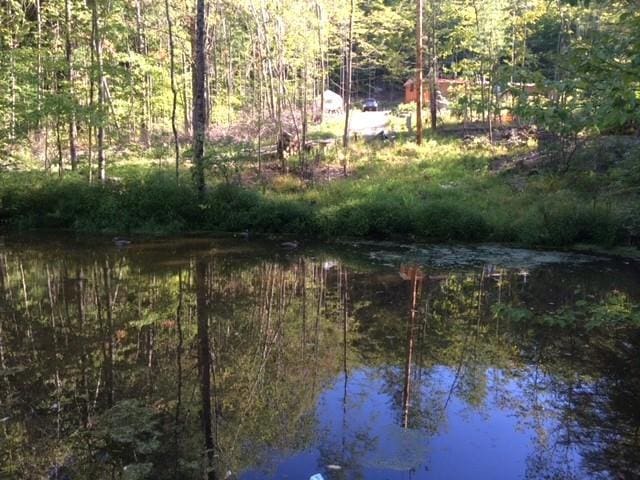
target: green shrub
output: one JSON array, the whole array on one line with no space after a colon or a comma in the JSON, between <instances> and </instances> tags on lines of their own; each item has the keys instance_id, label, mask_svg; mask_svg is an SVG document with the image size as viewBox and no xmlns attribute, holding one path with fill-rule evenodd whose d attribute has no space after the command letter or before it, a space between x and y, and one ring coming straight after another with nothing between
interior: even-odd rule
<instances>
[{"instance_id":1,"label":"green shrub","mask_svg":"<svg viewBox=\"0 0 640 480\"><path fill-rule=\"evenodd\" d=\"M490 228L482 214L476 211L470 206L462 205L443 200L428 202L419 209L417 216L417 228L419 236L435 241L448 241L452 240L463 241L480 241L489 240Z\"/></svg>"},{"instance_id":2,"label":"green shrub","mask_svg":"<svg viewBox=\"0 0 640 480\"><path fill-rule=\"evenodd\" d=\"M255 211L261 202L260 195L256 192L250 191L231 184L221 184L214 187L207 193L204 204L200 205L202 220L202 228L206 230L223 231L232 231L243 230L252 226Z\"/></svg>"},{"instance_id":3,"label":"green shrub","mask_svg":"<svg viewBox=\"0 0 640 480\"><path fill-rule=\"evenodd\" d=\"M256 231L272 233L294 233L302 235L312 235L320 233L319 231L310 206L299 201L291 200L268 200L261 203L255 212L255 215L252 222L252 226Z\"/></svg>"},{"instance_id":4,"label":"green shrub","mask_svg":"<svg viewBox=\"0 0 640 480\"><path fill-rule=\"evenodd\" d=\"M357 205L348 204L338 206L334 206L323 210L319 216L320 230L329 236L341 236L358 237L367 235L369 231L369 219L362 215Z\"/></svg>"},{"instance_id":5,"label":"green shrub","mask_svg":"<svg viewBox=\"0 0 640 480\"><path fill-rule=\"evenodd\" d=\"M568 246L578 242L605 245L637 241L640 235L637 181L640 175L636 160L623 151L608 163L606 173L587 168L560 174L540 168L534 176L518 172L495 175L488 167L500 146L467 150L461 141L434 135L421 146L399 140L389 145L356 143L349 152L349 175L311 185L291 176L277 176L264 193L255 188L243 188L231 182L216 185L210 175L207 182L212 185L201 199L187 174L176 184L173 170L137 165L127 160L113 166L111 172L121 172L123 181L89 185L81 175L69 174L63 179L34 172L0 173L0 220L24 228L52 228L94 232L119 232L176 233L188 231L228 232L249 229L256 232L331 237L382 237L411 236L430 241L507 241L527 245ZM343 150L333 149L331 155L343 155ZM215 151L227 155L224 144ZM235 145L228 155L235 159Z\"/></svg>"},{"instance_id":6,"label":"green shrub","mask_svg":"<svg viewBox=\"0 0 640 480\"><path fill-rule=\"evenodd\" d=\"M569 245L575 243L594 243L612 245L620 238L620 230L610 212L593 207L586 207L576 203L546 206L542 208L543 225L542 223L543 234L539 243L554 245Z\"/></svg>"}]
</instances>

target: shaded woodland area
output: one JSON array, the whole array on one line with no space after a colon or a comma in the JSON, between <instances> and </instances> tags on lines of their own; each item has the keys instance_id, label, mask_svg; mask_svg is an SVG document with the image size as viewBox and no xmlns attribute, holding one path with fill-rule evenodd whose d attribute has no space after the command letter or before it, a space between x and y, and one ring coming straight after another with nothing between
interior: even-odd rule
<instances>
[{"instance_id":1,"label":"shaded woodland area","mask_svg":"<svg viewBox=\"0 0 640 480\"><path fill-rule=\"evenodd\" d=\"M176 147L176 167L187 158L179 153L190 150L195 121L202 123L212 143L229 134L234 140L257 144L273 144L285 128L304 138L310 122L323 120L318 103L325 89L337 90L348 104L352 97L377 96L390 100L401 98L403 82L416 76L416 51L422 52L423 67L417 71L427 79L426 89L433 89L438 77L467 79L467 88L455 95L453 110L461 118L493 121L503 111L536 123L562 137L591 132L633 132L638 130L639 18L633 1L586 2L498 0L486 1L380 0L331 2L286 0L229 2L221 0L195 6L187 2L158 2L107 0L6 1L0 15L2 90L0 110L3 120L0 137L5 165L9 159L28 157L44 170L81 168L85 177L106 179L109 160L133 143L146 149ZM416 48L416 4L422 15L422 40ZM197 118L198 101L205 115ZM535 96L524 85L535 85Z\"/></svg>"}]
</instances>

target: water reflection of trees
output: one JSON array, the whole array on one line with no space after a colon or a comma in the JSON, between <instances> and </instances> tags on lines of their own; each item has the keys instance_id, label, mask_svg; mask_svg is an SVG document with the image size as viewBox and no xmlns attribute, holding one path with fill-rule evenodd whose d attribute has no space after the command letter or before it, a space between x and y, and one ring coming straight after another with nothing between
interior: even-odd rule
<instances>
[{"instance_id":1,"label":"water reflection of trees","mask_svg":"<svg viewBox=\"0 0 640 480\"><path fill-rule=\"evenodd\" d=\"M535 278L524 278L516 272L492 272L488 276L486 270L475 274L438 276L431 280L431 292L427 286L421 313L422 330L417 334L419 357L411 381L422 386L421 397L410 402L409 426L433 434L444 428L445 411L451 394L465 400L469 408L483 410L491 401L518 414L522 423L536 433L535 447L527 464L526 478L578 478L585 474L575 460L577 454L581 455L588 475L616 475L620 478L635 478L639 473L638 436L637 395L640 391L636 369L629 370L633 357L626 354L632 342L633 325L617 322L613 329L608 325L589 330L574 322L558 329L553 316L564 308L578 310L589 299L590 306L606 303L611 290L598 291L576 288L576 279L559 279L549 286L547 272L544 288L536 287ZM367 305L367 309L376 310L377 321L362 337L401 339L401 332L397 320L397 309L384 309L389 299L380 299L379 305ZM400 422L406 422L406 397L400 396L402 370L383 366L387 392L394 398ZM437 365L447 365L454 374L449 390L442 388L442 378L433 382L431 378L438 375ZM510 308L527 310L529 323L515 320L498 307L501 303ZM402 349L390 350L383 341L368 340L371 349L379 348L381 355L395 354L397 364ZM625 401L613 403L617 387ZM539 292L556 288L551 298ZM429 286L429 276L425 273L425 284ZM407 325L415 321L409 315ZM508 386L514 380L519 387ZM411 371L405 367L404 375Z\"/></svg>"},{"instance_id":2,"label":"water reflection of trees","mask_svg":"<svg viewBox=\"0 0 640 480\"><path fill-rule=\"evenodd\" d=\"M287 263L265 261L240 264L217 257L181 260L176 268L156 269L115 254L74 261L12 253L1 257L2 318L0 322L0 362L3 386L0 413L4 437L1 450L3 473L19 479L69 462L68 468L101 478L116 471L141 469L152 461L167 478L196 475L204 458L204 447L210 450L220 471L269 463L271 449L295 451L309 444L313 435L313 406L320 390L338 370L344 369L346 346L335 343L347 324L335 315L342 308L336 270L304 259ZM118 441L100 427L117 418L126 425L134 420L114 408L131 398L141 399L141 407L153 413L154 423L147 445L130 431L119 432ZM173 439L158 445L152 438Z\"/></svg>"},{"instance_id":3,"label":"water reflection of trees","mask_svg":"<svg viewBox=\"0 0 640 480\"><path fill-rule=\"evenodd\" d=\"M153 265L117 251L69 258L49 252L24 250L0 253L0 466L3 478L28 478L42 475L56 465L82 478L112 478L127 472L127 478L198 478L208 462L220 473L251 467L273 472L273 453L300 452L312 446L318 434L315 407L320 392L340 374L345 379L343 421L347 422L349 372L360 365L376 368L397 413L397 424L435 434L445 427L448 400L454 395L479 412L491 401L512 410L537 433L536 449L530 457L527 473L531 479L554 471L559 478L569 478L563 451L579 449L591 473L612 472L625 479L639 475L637 398L640 393L637 336L628 326L588 331L574 324L564 328L521 320L531 318L579 301L599 302L608 292L584 289L578 295L571 280L545 272L524 277L516 272L489 269L445 275L422 271L368 273L338 263L299 257L279 261L210 254L179 257L167 265ZM359 460L376 445L368 431L355 431L341 439L321 438L321 461L349 467L340 474L358 479ZM438 369L444 366L452 373L450 383L444 386Z\"/></svg>"}]
</instances>

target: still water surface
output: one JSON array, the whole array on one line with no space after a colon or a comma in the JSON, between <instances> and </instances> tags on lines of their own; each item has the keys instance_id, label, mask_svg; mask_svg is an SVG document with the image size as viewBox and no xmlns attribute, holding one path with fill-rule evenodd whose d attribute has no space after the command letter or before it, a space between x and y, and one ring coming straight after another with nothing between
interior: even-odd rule
<instances>
[{"instance_id":1,"label":"still water surface","mask_svg":"<svg viewBox=\"0 0 640 480\"><path fill-rule=\"evenodd\" d=\"M470 247L378 244L344 244L286 250L277 243L202 239L142 241L119 247L104 239L6 237L0 245L0 479L201 479L207 462L205 437L214 444L211 457L218 478L305 480L317 473L328 479L640 479L640 266L635 262L573 254L531 251L490 246Z\"/></svg>"}]
</instances>

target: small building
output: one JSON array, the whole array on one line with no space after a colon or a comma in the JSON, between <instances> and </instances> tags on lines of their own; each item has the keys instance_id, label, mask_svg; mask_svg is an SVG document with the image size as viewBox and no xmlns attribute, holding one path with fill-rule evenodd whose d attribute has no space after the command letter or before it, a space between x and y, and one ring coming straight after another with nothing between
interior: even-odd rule
<instances>
[{"instance_id":1,"label":"small building","mask_svg":"<svg viewBox=\"0 0 640 480\"><path fill-rule=\"evenodd\" d=\"M441 94L445 98L449 97L452 90L456 87L465 85L467 81L460 79L449 79L439 78L437 81L437 89ZM405 92L404 103L416 102L417 96L417 91L415 79L409 79L404 84ZM423 101L429 104L430 98L429 80L427 79L423 81Z\"/></svg>"},{"instance_id":2,"label":"small building","mask_svg":"<svg viewBox=\"0 0 640 480\"><path fill-rule=\"evenodd\" d=\"M537 84L533 83L513 82L509 82L508 87L512 95L516 95L520 93L525 93L528 95L539 95L543 93L543 89L538 86Z\"/></svg>"}]
</instances>

